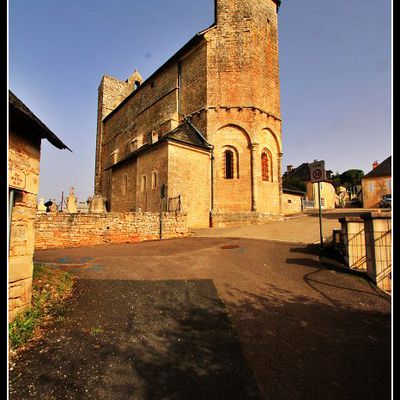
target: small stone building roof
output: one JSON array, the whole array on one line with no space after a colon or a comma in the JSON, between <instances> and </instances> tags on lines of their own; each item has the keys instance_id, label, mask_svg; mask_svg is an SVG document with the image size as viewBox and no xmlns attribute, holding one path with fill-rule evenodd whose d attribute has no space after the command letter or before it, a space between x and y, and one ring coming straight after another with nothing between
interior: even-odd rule
<instances>
[{"instance_id":1,"label":"small stone building roof","mask_svg":"<svg viewBox=\"0 0 400 400\"><path fill-rule=\"evenodd\" d=\"M306 193L307 192L303 191L296 187L290 185L284 182L283 181L283 185L282 189L284 193L288 193L293 194L304 196Z\"/></svg>"},{"instance_id":2,"label":"small stone building roof","mask_svg":"<svg viewBox=\"0 0 400 400\"><path fill-rule=\"evenodd\" d=\"M72 152L47 126L43 124L21 100L9 89L9 112L10 124L17 120L21 122L25 125L29 126L29 133L38 135L42 139L46 139L52 144L56 147L60 149L67 149Z\"/></svg>"},{"instance_id":3,"label":"small stone building roof","mask_svg":"<svg viewBox=\"0 0 400 400\"><path fill-rule=\"evenodd\" d=\"M183 123L173 130L161 138L163 138L180 142L208 150L210 149L210 146L204 137L190 121L190 120L186 119L184 123Z\"/></svg>"},{"instance_id":4,"label":"small stone building roof","mask_svg":"<svg viewBox=\"0 0 400 400\"><path fill-rule=\"evenodd\" d=\"M362 178L371 178L386 177L391 176L391 156L390 156L386 159L375 168L368 173Z\"/></svg>"},{"instance_id":5,"label":"small stone building roof","mask_svg":"<svg viewBox=\"0 0 400 400\"><path fill-rule=\"evenodd\" d=\"M112 165L106 167L105 170L116 167L125 162L131 159L135 158L139 155L145 152L150 151L155 148L160 144L167 141L171 141L180 143L205 150L210 151L211 147L199 130L187 119L183 123L171 131L161 136L155 143L151 143L145 144L135 151L131 153L116 163Z\"/></svg>"}]
</instances>

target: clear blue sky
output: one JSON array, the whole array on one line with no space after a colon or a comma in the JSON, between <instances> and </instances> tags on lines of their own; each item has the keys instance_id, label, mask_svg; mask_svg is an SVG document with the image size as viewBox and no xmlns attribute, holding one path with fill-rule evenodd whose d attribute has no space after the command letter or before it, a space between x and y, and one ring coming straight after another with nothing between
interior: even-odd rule
<instances>
[{"instance_id":1,"label":"clear blue sky","mask_svg":"<svg viewBox=\"0 0 400 400\"><path fill-rule=\"evenodd\" d=\"M42 150L39 197L60 199L62 190L67 194L69 187L74 186L79 200L83 201L93 193L97 104L97 88L104 73L124 80L137 68L145 80L196 33L212 24L214 16L214 0L112 0L9 0L9 87L73 152L57 149L43 140ZM281 105L283 124L283 171L289 163L297 166L303 162L311 162L315 159L325 159L327 169L341 172L353 168L369 171L374 160L382 161L391 154L391 0L283 0L279 15L280 72L281 80Z\"/></svg>"}]
</instances>

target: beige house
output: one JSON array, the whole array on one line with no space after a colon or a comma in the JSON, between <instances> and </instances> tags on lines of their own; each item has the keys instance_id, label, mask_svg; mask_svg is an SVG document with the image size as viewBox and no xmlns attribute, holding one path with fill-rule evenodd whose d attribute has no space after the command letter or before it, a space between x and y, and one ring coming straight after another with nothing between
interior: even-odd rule
<instances>
[{"instance_id":1,"label":"beige house","mask_svg":"<svg viewBox=\"0 0 400 400\"><path fill-rule=\"evenodd\" d=\"M283 176L283 187L287 186L293 183L293 181L300 182L304 185L305 191L305 199L312 203L312 207L318 209L319 207L318 187L318 183L312 183L311 180L310 167L309 163L302 163L298 168L293 168L289 165L287 170ZM326 172L326 180L320 183L321 208L326 209L334 209L337 203L336 199L337 197L335 187L330 178L332 171L328 170Z\"/></svg>"},{"instance_id":2,"label":"beige house","mask_svg":"<svg viewBox=\"0 0 400 400\"><path fill-rule=\"evenodd\" d=\"M9 195L9 258L8 275L9 321L13 320L17 314L30 306L31 300L34 242L34 224L36 213L39 176L41 139L45 138L56 147L60 149L69 149L66 145L59 139L10 91L9 96L9 147L8 151Z\"/></svg>"},{"instance_id":3,"label":"beige house","mask_svg":"<svg viewBox=\"0 0 400 400\"><path fill-rule=\"evenodd\" d=\"M246 0L239 2L228 0L215 0L215 21L210 27L198 33L146 80L136 70L127 80L120 80L104 74L99 87L95 177L95 194L106 197L109 211L139 211L157 212L161 208L174 211L177 207L188 214L188 226L193 227L207 227L219 218L236 220L240 214L246 221L254 217L254 221L280 215L282 206L281 158L282 154L279 69L278 54L278 16L279 0ZM160 199L160 188L165 187L165 199Z\"/></svg>"},{"instance_id":4,"label":"beige house","mask_svg":"<svg viewBox=\"0 0 400 400\"><path fill-rule=\"evenodd\" d=\"M379 207L379 203L383 195L392 193L391 170L391 155L380 164L374 163L372 170L362 178L362 188L363 208L375 208Z\"/></svg>"}]
</instances>

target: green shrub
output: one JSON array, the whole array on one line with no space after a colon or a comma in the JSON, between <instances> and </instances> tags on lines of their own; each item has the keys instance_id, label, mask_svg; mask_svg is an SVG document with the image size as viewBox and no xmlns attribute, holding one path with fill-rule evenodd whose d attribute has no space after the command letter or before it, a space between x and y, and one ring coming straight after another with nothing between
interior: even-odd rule
<instances>
[{"instance_id":1,"label":"green shrub","mask_svg":"<svg viewBox=\"0 0 400 400\"><path fill-rule=\"evenodd\" d=\"M11 348L16 349L29 341L34 336L35 330L42 323L44 318L49 317L58 317L61 319L65 309L64 305L64 301L71 292L73 285L73 277L68 273L44 264L34 264L32 286L32 304L30 309L18 315L9 325L9 339Z\"/></svg>"}]
</instances>

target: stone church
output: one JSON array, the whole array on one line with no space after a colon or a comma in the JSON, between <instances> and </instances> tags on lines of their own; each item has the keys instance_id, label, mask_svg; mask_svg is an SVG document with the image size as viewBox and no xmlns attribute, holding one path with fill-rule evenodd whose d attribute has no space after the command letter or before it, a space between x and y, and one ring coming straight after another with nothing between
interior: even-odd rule
<instances>
[{"instance_id":1,"label":"stone church","mask_svg":"<svg viewBox=\"0 0 400 400\"><path fill-rule=\"evenodd\" d=\"M151 212L175 210L179 201L179 208L187 213L189 227L217 226L219 222L243 220L253 222L281 215L282 199L281 159L282 155L279 72L278 51L278 12L281 0L215 0L215 22L208 28L198 33L146 80L136 70L125 82L104 74L99 87L95 177L95 193L106 197L109 211L132 211ZM165 187L165 198L160 197L160 187Z\"/></svg>"}]
</instances>

